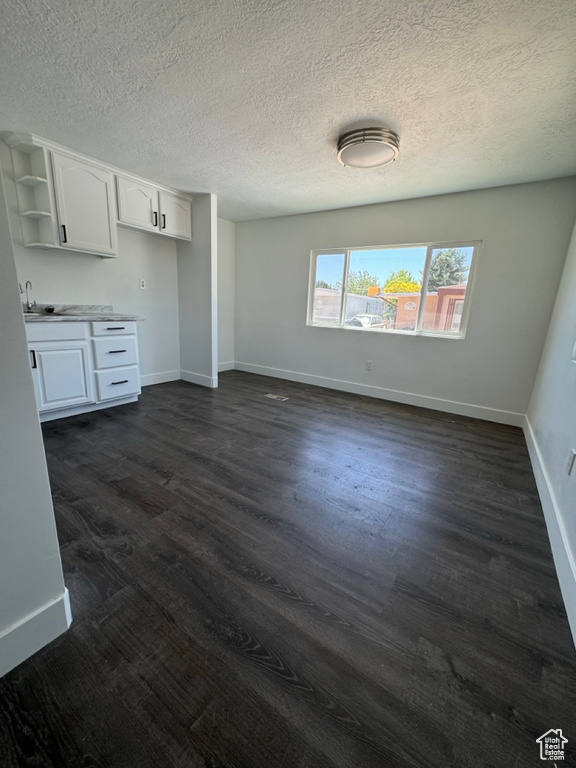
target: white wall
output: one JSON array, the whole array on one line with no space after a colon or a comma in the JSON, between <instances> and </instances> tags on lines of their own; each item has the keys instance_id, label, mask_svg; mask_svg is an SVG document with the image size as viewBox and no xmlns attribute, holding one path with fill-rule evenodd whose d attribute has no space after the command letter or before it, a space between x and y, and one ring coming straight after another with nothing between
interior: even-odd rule
<instances>
[{"instance_id":1,"label":"white wall","mask_svg":"<svg viewBox=\"0 0 576 768\"><path fill-rule=\"evenodd\" d=\"M236 359L238 368L496 420L520 425L528 405L576 211L576 179L552 181L303 215L238 223L236 229ZM467 335L464 340L363 333L359 331L306 327L306 318L310 249L339 247L471 240L482 240ZM373 360L373 371L365 371L365 360Z\"/></svg>"},{"instance_id":2,"label":"white wall","mask_svg":"<svg viewBox=\"0 0 576 768\"><path fill-rule=\"evenodd\" d=\"M576 449L576 363L572 359L576 353L576 230L575 226L534 390L528 411L527 438L542 500L560 582L573 633L576 641L576 465L569 477L566 470L570 450Z\"/></svg>"},{"instance_id":3,"label":"white wall","mask_svg":"<svg viewBox=\"0 0 576 768\"><path fill-rule=\"evenodd\" d=\"M67 597L64 585L49 484L31 373L4 195L0 184L0 341L0 676L63 632L69 624Z\"/></svg>"},{"instance_id":4,"label":"white wall","mask_svg":"<svg viewBox=\"0 0 576 768\"><path fill-rule=\"evenodd\" d=\"M235 223L218 218L218 356L219 370L225 370L234 367L235 353L235 323L234 319L235 311Z\"/></svg>"},{"instance_id":5,"label":"white wall","mask_svg":"<svg viewBox=\"0 0 576 768\"><path fill-rule=\"evenodd\" d=\"M194 196L192 211L192 242L179 241L177 245L181 376L186 381L216 388L218 380L217 255L217 200L214 194L199 194Z\"/></svg>"}]
</instances>

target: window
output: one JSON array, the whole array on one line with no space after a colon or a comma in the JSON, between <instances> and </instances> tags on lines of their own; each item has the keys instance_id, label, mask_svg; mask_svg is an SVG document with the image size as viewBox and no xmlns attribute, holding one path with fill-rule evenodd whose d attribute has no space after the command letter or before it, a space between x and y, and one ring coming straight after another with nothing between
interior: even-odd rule
<instances>
[{"instance_id":1,"label":"window","mask_svg":"<svg viewBox=\"0 0 576 768\"><path fill-rule=\"evenodd\" d=\"M478 243L460 244L437 244L349 249L312 252L311 273L309 292L308 325L385 332L436 335L460 338L464 336L469 304L469 291Z\"/></svg>"}]
</instances>

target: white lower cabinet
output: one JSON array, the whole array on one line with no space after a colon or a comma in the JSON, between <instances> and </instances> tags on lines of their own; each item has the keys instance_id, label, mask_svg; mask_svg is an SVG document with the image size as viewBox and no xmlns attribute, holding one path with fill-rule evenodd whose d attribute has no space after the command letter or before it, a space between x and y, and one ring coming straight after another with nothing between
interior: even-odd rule
<instances>
[{"instance_id":1,"label":"white lower cabinet","mask_svg":"<svg viewBox=\"0 0 576 768\"><path fill-rule=\"evenodd\" d=\"M119 335L120 323L56 322L36 322L27 324L28 345L38 408L43 421L67 416L136 400L141 391L137 341L135 322L122 323L122 331L127 335ZM106 338L101 335L107 327L111 327L110 336Z\"/></svg>"},{"instance_id":2,"label":"white lower cabinet","mask_svg":"<svg viewBox=\"0 0 576 768\"><path fill-rule=\"evenodd\" d=\"M37 403L40 412L57 409L74 407L95 402L90 367L88 342L70 341L46 342L34 345L31 351L31 358Z\"/></svg>"}]
</instances>

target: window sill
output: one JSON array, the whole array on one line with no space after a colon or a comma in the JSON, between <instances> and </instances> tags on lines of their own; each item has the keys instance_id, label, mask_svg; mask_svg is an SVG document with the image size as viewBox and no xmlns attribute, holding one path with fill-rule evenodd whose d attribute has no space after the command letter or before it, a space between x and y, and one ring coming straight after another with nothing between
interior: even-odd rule
<instances>
[{"instance_id":1,"label":"window sill","mask_svg":"<svg viewBox=\"0 0 576 768\"><path fill-rule=\"evenodd\" d=\"M307 323L307 327L317 328L365 333L369 333L379 335L389 335L402 336L407 338L412 337L418 337L457 340L464 340L465 334L437 333L430 331L403 330L399 329L385 329L365 328L314 323Z\"/></svg>"}]
</instances>

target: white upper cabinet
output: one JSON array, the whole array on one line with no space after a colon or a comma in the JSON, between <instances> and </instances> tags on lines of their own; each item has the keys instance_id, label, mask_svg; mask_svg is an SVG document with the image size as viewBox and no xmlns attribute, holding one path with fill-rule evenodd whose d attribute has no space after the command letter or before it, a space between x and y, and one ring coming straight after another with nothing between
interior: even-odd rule
<instances>
[{"instance_id":1,"label":"white upper cabinet","mask_svg":"<svg viewBox=\"0 0 576 768\"><path fill-rule=\"evenodd\" d=\"M191 202L189 198L184 197L161 190L151 185L121 176L117 176L118 214L119 223L159 233L167 236L191 240Z\"/></svg>"},{"instance_id":2,"label":"white upper cabinet","mask_svg":"<svg viewBox=\"0 0 576 768\"><path fill-rule=\"evenodd\" d=\"M158 190L152 186L117 175L118 213L118 220L123 223L152 231L159 231L159 211Z\"/></svg>"},{"instance_id":3,"label":"white upper cabinet","mask_svg":"<svg viewBox=\"0 0 576 768\"><path fill-rule=\"evenodd\" d=\"M173 238L192 240L191 212L192 200L147 180L130 176L117 169L30 134L0 133L0 139L10 146L15 189L24 246L31 248L57 249L94 254L103 257L117 257L117 225L119 224Z\"/></svg>"},{"instance_id":4,"label":"white upper cabinet","mask_svg":"<svg viewBox=\"0 0 576 768\"><path fill-rule=\"evenodd\" d=\"M182 197L162 191L159 192L160 204L160 224L161 232L168 235L189 240L191 239L191 203L190 199Z\"/></svg>"},{"instance_id":5,"label":"white upper cabinet","mask_svg":"<svg viewBox=\"0 0 576 768\"><path fill-rule=\"evenodd\" d=\"M61 248L110 256L115 256L117 251L114 206L114 189L112 173L63 154L52 152L52 161L60 241Z\"/></svg>"}]
</instances>

